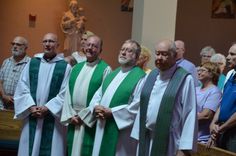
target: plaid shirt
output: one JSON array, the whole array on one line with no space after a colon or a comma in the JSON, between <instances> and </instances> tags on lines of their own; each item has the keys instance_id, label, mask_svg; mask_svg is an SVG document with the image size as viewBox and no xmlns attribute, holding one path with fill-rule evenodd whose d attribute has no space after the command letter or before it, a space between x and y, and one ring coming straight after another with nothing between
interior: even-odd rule
<instances>
[{"instance_id":1,"label":"plaid shirt","mask_svg":"<svg viewBox=\"0 0 236 156\"><path fill-rule=\"evenodd\" d=\"M13 96L16 88L17 83L19 79L21 73L26 64L30 61L30 58L27 56L26 56L19 62L14 62L16 61L12 57L5 59L1 67L0 72L0 80L4 81L3 82L3 89L6 95L8 95ZM3 109L4 104L3 103L1 99L0 100L0 109Z\"/></svg>"}]
</instances>

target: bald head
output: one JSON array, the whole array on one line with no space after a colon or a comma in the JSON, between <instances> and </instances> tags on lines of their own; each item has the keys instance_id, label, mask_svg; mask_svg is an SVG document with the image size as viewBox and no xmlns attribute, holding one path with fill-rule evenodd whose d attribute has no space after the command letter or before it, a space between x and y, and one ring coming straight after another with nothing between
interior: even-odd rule
<instances>
[{"instance_id":1,"label":"bald head","mask_svg":"<svg viewBox=\"0 0 236 156\"><path fill-rule=\"evenodd\" d=\"M176 56L176 60L182 59L184 57L185 49L185 43L184 42L180 40L176 40L175 43L176 47L176 51L177 55Z\"/></svg>"},{"instance_id":2,"label":"bald head","mask_svg":"<svg viewBox=\"0 0 236 156\"><path fill-rule=\"evenodd\" d=\"M159 70L164 71L169 69L174 65L176 61L175 62L176 54L176 47L174 41L168 40L163 40L156 44L155 49L155 55L156 57L155 62L156 66Z\"/></svg>"},{"instance_id":3,"label":"bald head","mask_svg":"<svg viewBox=\"0 0 236 156\"><path fill-rule=\"evenodd\" d=\"M45 57L52 58L55 56L56 56L58 45L59 47L57 35L53 33L48 33L44 35L43 40L43 45L45 56Z\"/></svg>"}]
</instances>

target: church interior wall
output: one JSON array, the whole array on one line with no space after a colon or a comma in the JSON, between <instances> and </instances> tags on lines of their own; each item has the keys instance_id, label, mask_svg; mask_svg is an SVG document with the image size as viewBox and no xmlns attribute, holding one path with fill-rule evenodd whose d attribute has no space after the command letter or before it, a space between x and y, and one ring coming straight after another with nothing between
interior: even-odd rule
<instances>
[{"instance_id":1,"label":"church interior wall","mask_svg":"<svg viewBox=\"0 0 236 156\"><path fill-rule=\"evenodd\" d=\"M59 51L62 51L63 47L64 35L60 28L60 24L61 18L64 12L68 10L68 4L69 0L4 0L0 0L0 8L1 12L0 17L1 21L0 28L0 41L1 53L0 62L11 55L10 49L11 47L10 43L16 35L21 35L27 38L29 42L29 47L27 51L30 56L32 56L36 53L42 51L42 38L44 34L48 32L52 32L58 34L60 44ZM132 12L120 12L120 1L102 0L79 0L79 5L84 8L86 16L88 20L86 24L86 29L92 31L103 39L104 44L103 48L102 57L114 68L118 66L117 57L120 48L124 40L131 38ZM35 27L29 27L29 14L36 15ZM67 56L68 54L64 54Z\"/></svg>"}]
</instances>

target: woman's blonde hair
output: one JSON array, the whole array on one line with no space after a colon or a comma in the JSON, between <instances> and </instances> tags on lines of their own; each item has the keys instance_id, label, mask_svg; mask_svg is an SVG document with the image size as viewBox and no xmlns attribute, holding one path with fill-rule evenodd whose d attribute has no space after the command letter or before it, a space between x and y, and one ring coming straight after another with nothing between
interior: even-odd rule
<instances>
[{"instance_id":1,"label":"woman's blonde hair","mask_svg":"<svg viewBox=\"0 0 236 156\"><path fill-rule=\"evenodd\" d=\"M213 84L217 85L220 74L220 70L218 64L213 62L206 62L202 65L200 66L203 67L207 69L209 73L210 72L212 75L212 80Z\"/></svg>"}]
</instances>

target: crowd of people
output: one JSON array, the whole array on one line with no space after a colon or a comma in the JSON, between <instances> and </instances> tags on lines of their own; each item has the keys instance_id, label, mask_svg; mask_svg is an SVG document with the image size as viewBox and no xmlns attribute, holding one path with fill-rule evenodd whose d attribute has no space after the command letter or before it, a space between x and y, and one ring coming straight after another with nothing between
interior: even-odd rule
<instances>
[{"instance_id":1,"label":"crowd of people","mask_svg":"<svg viewBox=\"0 0 236 156\"><path fill-rule=\"evenodd\" d=\"M197 142L204 143L206 147L217 146L236 153L236 117L235 96L236 43L230 47L227 58L209 46L203 48L200 53L202 63L197 67L184 57L186 50L184 41L162 40L155 45L154 51L156 68L152 70L147 67L152 55L149 49L134 40L128 39L122 45L117 59L120 67L112 70L109 64L100 57L103 47L103 42L100 37L89 31L85 31L80 42L81 46L72 55L65 58L63 54L58 52L58 39L56 34L50 33L45 34L42 40L43 52L34 55L30 60L26 53L28 42L24 37L16 36L11 43L12 56L3 61L0 71L0 109L11 109L15 111L14 119L24 120L18 150L18 156L36 156L41 155L62 156L66 155L73 156L149 156L161 155L172 156L187 156L196 151ZM226 63L226 58L231 69L226 76L223 74Z\"/></svg>"}]
</instances>

